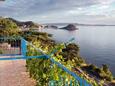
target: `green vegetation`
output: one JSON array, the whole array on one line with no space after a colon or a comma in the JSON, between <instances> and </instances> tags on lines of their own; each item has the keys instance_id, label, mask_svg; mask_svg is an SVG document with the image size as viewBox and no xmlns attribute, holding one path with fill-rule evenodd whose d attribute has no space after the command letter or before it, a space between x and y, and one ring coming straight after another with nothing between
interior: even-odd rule
<instances>
[{"instance_id":1,"label":"green vegetation","mask_svg":"<svg viewBox=\"0 0 115 86\"><path fill-rule=\"evenodd\" d=\"M72 43L70 44L67 46L65 46L67 47L61 50L63 51L59 54L63 56L65 62L69 60L71 61L74 60L75 62L76 63L80 65L81 64L85 62L79 55L79 48L76 44Z\"/></svg>"},{"instance_id":2,"label":"green vegetation","mask_svg":"<svg viewBox=\"0 0 115 86\"><path fill-rule=\"evenodd\" d=\"M107 65L104 64L102 67L103 68L99 68L92 64L91 65L83 66L82 65L82 69L91 75L96 77L101 80L102 78L102 80L111 81L113 80L113 77Z\"/></svg>"},{"instance_id":3,"label":"green vegetation","mask_svg":"<svg viewBox=\"0 0 115 86\"><path fill-rule=\"evenodd\" d=\"M4 53L3 52L0 48L0 54Z\"/></svg>"},{"instance_id":4,"label":"green vegetation","mask_svg":"<svg viewBox=\"0 0 115 86\"><path fill-rule=\"evenodd\" d=\"M0 18L0 36L10 36L17 35L19 31L19 27L16 25L17 24L12 21L8 19L2 18Z\"/></svg>"},{"instance_id":5,"label":"green vegetation","mask_svg":"<svg viewBox=\"0 0 115 86\"><path fill-rule=\"evenodd\" d=\"M50 53L55 49L58 49L58 53L57 51L54 55L50 56L56 61L62 63L65 67L74 72L74 68L79 67L80 69L80 65L85 63L85 62L79 55L79 48L78 46L74 44L70 44L65 47L64 44L55 44L55 42L52 43L52 42L48 36L44 38L42 32L42 37L40 33L37 33L28 32L28 34L32 33L31 34L31 36L29 35L26 37L25 36L26 40L27 40L32 42L36 47L40 48L45 51L45 53L49 54ZM74 81L74 78L73 77L69 75L57 66L55 64L51 63L51 61L50 60L42 59L31 59L27 60L27 68L30 74L30 76L37 80L38 83L36 84L39 86L48 86L46 85L50 82L49 81L53 80L58 81L60 78L63 79L65 75L66 76L68 83L68 85L71 80ZM28 55L30 56L35 55L40 55L40 53L37 53L35 49L30 46L28 46L28 50L29 50L27 54ZM96 84L96 82L92 80L91 82L89 77L89 80L83 77L85 76L81 73L76 72L80 77L86 79L89 83ZM45 34L47 33L44 33L44 36L46 36ZM49 43L48 41L49 39ZM62 76L59 76L60 75Z\"/></svg>"},{"instance_id":6,"label":"green vegetation","mask_svg":"<svg viewBox=\"0 0 115 86\"><path fill-rule=\"evenodd\" d=\"M30 29L34 28L38 28L39 26L39 25L31 21L21 22L16 20L12 18L5 18L12 21L18 25L20 27L30 28Z\"/></svg>"},{"instance_id":7,"label":"green vegetation","mask_svg":"<svg viewBox=\"0 0 115 86\"><path fill-rule=\"evenodd\" d=\"M113 77L107 65L103 65L102 68L99 68L94 65L87 64L84 60L79 54L79 48L76 44L72 43L65 46L65 44L56 44L54 40L51 39L51 34L49 34L41 32L34 32L33 30L25 31L19 31L19 28L17 24L11 20L2 18L0 20L0 36L12 36L16 37L20 36L24 37L27 41L31 42L36 48L40 48L45 51L44 52L44 53L49 54L55 49L59 50L50 57L54 59L54 60L61 63L62 64L71 71L75 72L76 74L90 83L94 86L102 86L104 81L109 81L113 80ZM49 59L41 58L43 59L32 58L34 59L28 59L26 62L27 71L29 72L30 76L31 77L35 79L37 83L37 86L48 86L48 83L53 80L57 82L54 83L58 84L57 86L65 85L65 82L69 84L71 84L70 81L74 82L72 83L74 84L75 79L70 75L65 72L56 65L52 63ZM32 56L41 55L41 53L36 50L30 45L28 45L28 50L27 54L28 56ZM59 80L62 80L61 85ZM98 78L100 81L95 80ZM1 51L0 51L1 54L3 52ZM79 82L78 83L79 85Z\"/></svg>"}]
</instances>

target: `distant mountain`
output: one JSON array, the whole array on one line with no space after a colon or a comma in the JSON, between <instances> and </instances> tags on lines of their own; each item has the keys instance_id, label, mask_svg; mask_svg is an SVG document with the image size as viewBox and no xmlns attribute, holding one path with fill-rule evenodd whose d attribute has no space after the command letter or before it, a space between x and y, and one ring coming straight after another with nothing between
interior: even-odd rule
<instances>
[{"instance_id":1,"label":"distant mountain","mask_svg":"<svg viewBox=\"0 0 115 86\"><path fill-rule=\"evenodd\" d=\"M71 24L81 26L115 26L115 25L105 24L86 24L74 23L47 23L44 25L56 25L65 26L69 24Z\"/></svg>"}]
</instances>

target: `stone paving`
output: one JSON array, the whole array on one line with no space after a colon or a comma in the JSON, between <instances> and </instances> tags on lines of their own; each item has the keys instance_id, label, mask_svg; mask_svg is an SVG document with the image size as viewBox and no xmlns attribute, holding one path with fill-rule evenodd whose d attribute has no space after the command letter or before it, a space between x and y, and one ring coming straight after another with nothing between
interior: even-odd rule
<instances>
[{"instance_id":1,"label":"stone paving","mask_svg":"<svg viewBox=\"0 0 115 86\"><path fill-rule=\"evenodd\" d=\"M26 67L25 66L26 62L23 60L16 60L12 61L10 60L8 61L0 61L0 86L35 86L35 81L30 78L29 79L29 75L26 71Z\"/></svg>"}]
</instances>

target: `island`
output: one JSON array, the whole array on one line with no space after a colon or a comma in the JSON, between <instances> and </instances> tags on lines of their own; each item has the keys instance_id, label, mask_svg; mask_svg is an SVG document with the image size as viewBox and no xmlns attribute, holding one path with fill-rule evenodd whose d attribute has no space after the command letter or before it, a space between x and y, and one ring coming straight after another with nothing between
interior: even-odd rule
<instances>
[{"instance_id":1,"label":"island","mask_svg":"<svg viewBox=\"0 0 115 86\"><path fill-rule=\"evenodd\" d=\"M73 24L70 24L65 27L59 28L62 29L69 30L70 31L74 30L78 30L78 28L75 28L77 27Z\"/></svg>"},{"instance_id":2,"label":"island","mask_svg":"<svg viewBox=\"0 0 115 86\"><path fill-rule=\"evenodd\" d=\"M58 27L54 25L45 25L44 28L49 28L58 29Z\"/></svg>"}]
</instances>

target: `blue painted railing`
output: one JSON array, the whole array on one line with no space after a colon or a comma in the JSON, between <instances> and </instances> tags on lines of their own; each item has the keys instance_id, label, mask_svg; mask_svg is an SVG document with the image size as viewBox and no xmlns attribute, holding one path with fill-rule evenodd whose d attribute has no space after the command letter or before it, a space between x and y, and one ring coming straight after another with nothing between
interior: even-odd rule
<instances>
[{"instance_id":1,"label":"blue painted railing","mask_svg":"<svg viewBox=\"0 0 115 86\"><path fill-rule=\"evenodd\" d=\"M37 48L31 43L27 42L25 39L21 38L18 40L21 40L21 47L20 45L21 51L20 49L21 53L18 57L16 54L12 55L13 56L17 56L15 57L11 57L13 58L9 57L7 58L6 56L5 58L1 56L3 56L1 53L0 60L15 60L24 59L25 60L31 58L43 58L50 59L50 61L54 64L55 64L70 75L74 77L76 81L77 80L79 82L80 86L90 86L92 85L85 80L81 78L76 74L68 69L63 65L60 63L56 61L52 58L51 59L51 55L58 51L59 50L55 50L49 55L45 54L41 49ZM37 51L42 53L42 55L36 56L26 56L27 50L27 44L31 45L31 46L37 50ZM73 86L71 84L70 82L70 86ZM2 37L1 39L3 39ZM72 40L74 40L73 38ZM9 56L11 56L10 54Z\"/></svg>"},{"instance_id":2,"label":"blue painted railing","mask_svg":"<svg viewBox=\"0 0 115 86\"><path fill-rule=\"evenodd\" d=\"M56 61L52 58L49 57L51 56L46 56L47 58L51 60L51 62L55 64L66 72L72 76L78 81L79 81L80 86L91 86L91 84L90 84L85 80L81 78L73 72L68 69L60 63Z\"/></svg>"},{"instance_id":3,"label":"blue painted railing","mask_svg":"<svg viewBox=\"0 0 115 86\"><path fill-rule=\"evenodd\" d=\"M21 54L26 58L27 47L26 44L27 44L25 39L21 38Z\"/></svg>"}]
</instances>

